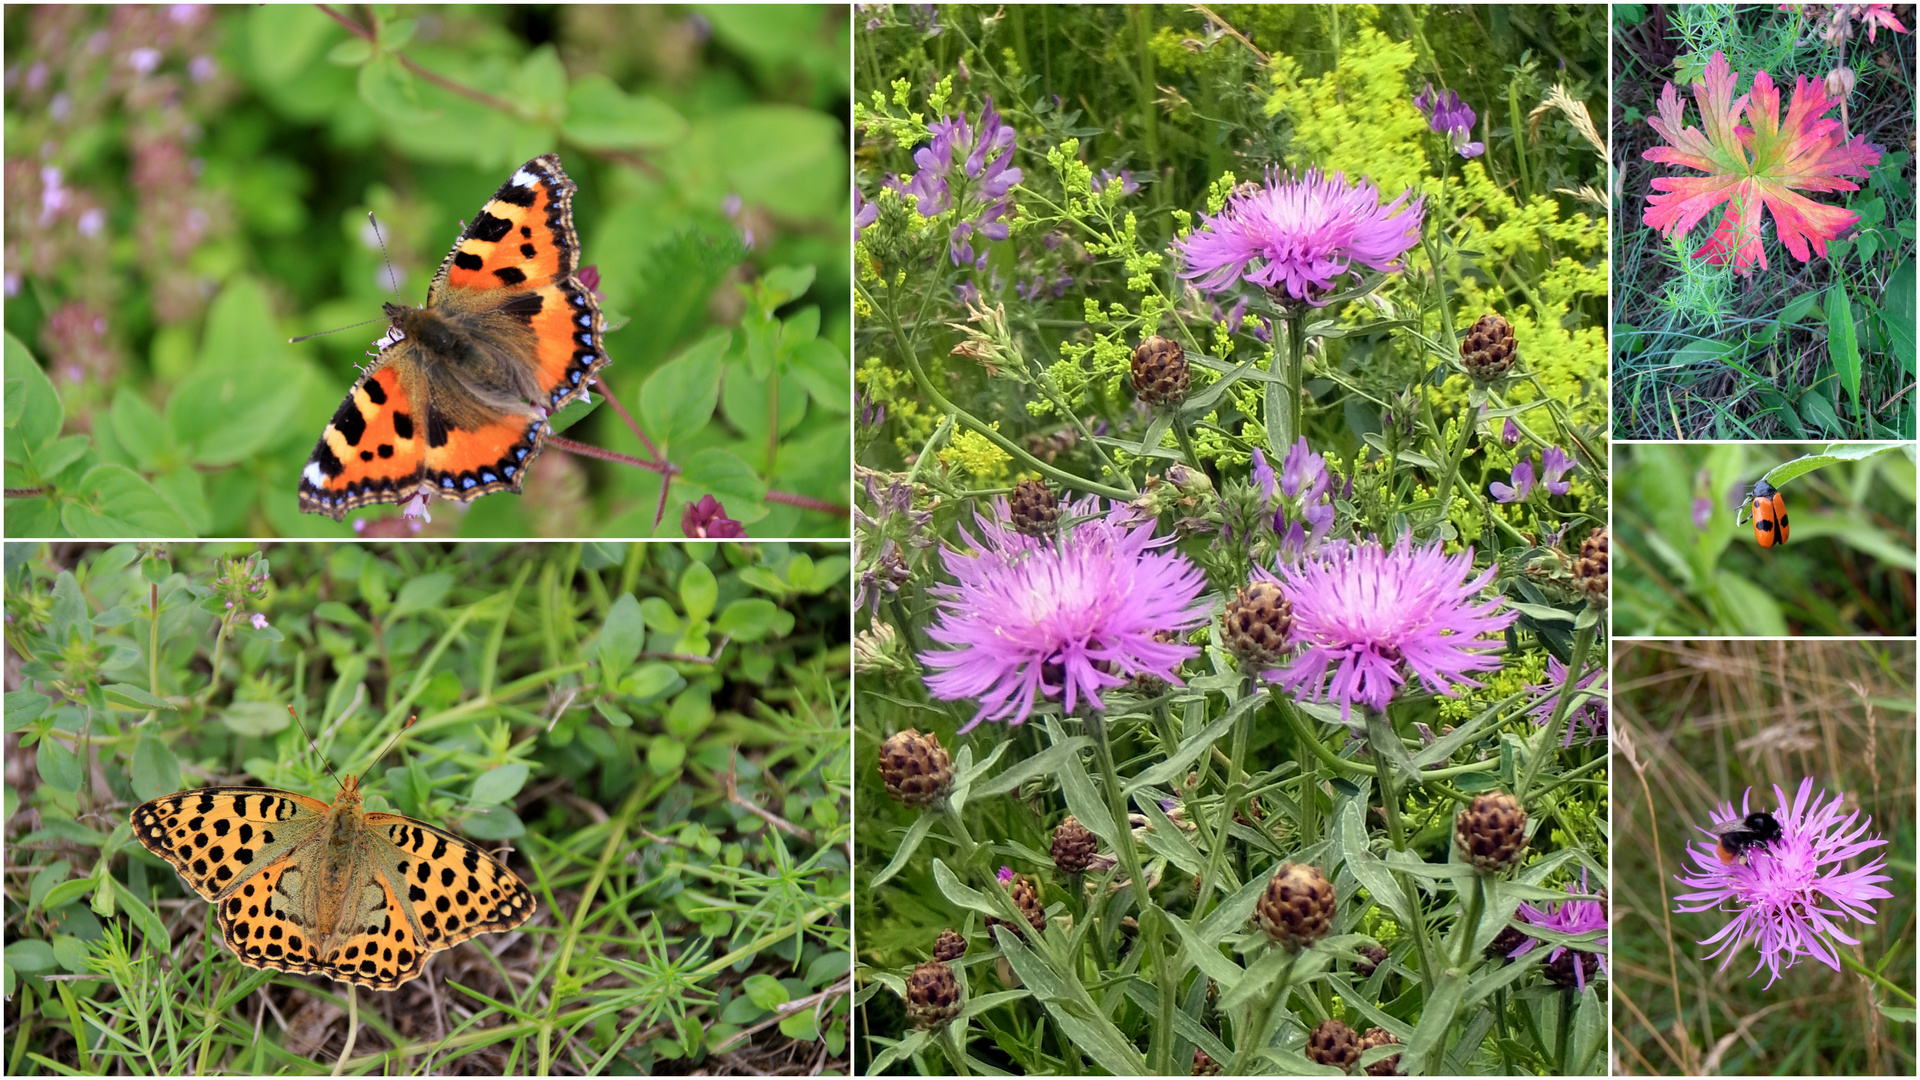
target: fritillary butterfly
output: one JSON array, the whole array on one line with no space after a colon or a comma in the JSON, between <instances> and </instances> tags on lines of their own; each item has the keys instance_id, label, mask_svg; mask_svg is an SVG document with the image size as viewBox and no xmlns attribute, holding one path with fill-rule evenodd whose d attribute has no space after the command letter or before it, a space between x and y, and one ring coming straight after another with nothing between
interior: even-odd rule
<instances>
[{"instance_id":1,"label":"fritillary butterfly","mask_svg":"<svg viewBox=\"0 0 1920 1080\"><path fill-rule=\"evenodd\" d=\"M363 812L357 777L347 776L334 804L283 790L254 787L210 787L171 794L135 807L130 819L136 838L149 850L171 862L186 883L213 905L227 946L248 966L302 974L318 972L336 980L389 991L421 974L428 956L482 933L508 931L521 925L535 910L534 896L499 860L457 836L404 815Z\"/></svg>"}]
</instances>

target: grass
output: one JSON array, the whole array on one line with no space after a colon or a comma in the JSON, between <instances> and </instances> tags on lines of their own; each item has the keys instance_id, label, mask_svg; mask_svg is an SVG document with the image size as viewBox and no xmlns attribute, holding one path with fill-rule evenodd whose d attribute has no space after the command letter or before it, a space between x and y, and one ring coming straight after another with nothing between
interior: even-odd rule
<instances>
[{"instance_id":1,"label":"grass","mask_svg":"<svg viewBox=\"0 0 1920 1080\"><path fill-rule=\"evenodd\" d=\"M1664 642L1636 642L1622 648L1615 666L1615 831L1612 919L1615 1075L1914 1075L1915 650L1912 642ZM1839 951L1892 984L1881 986L1849 964L1839 972L1807 958L1767 988L1767 972L1752 977L1752 947L1742 947L1726 965L1702 958L1713 947L1696 945L1727 922L1721 913L1671 914L1685 845L1702 839L1693 827L1713 820L1715 807L1753 787L1756 808L1774 808L1773 784L1791 796L1804 776L1872 819L1892 879L1871 925L1844 919L1841 926L1859 945L1838 944Z\"/></svg>"},{"instance_id":2,"label":"grass","mask_svg":"<svg viewBox=\"0 0 1920 1080\"><path fill-rule=\"evenodd\" d=\"M337 1065L337 1072L567 1073L833 1071L845 1062L848 981L849 688L845 549L822 545L226 545L7 546L6 635L20 674L7 698L8 762L8 1073L306 1074ZM483 935L430 958L425 974L388 993L245 967L220 943L211 908L131 838L126 816L134 803L207 782L258 783L331 799L336 787L335 774L364 774L369 806L415 816L499 852L534 893L539 909L517 932ZM294 704L320 751L285 717Z\"/></svg>"},{"instance_id":3,"label":"grass","mask_svg":"<svg viewBox=\"0 0 1920 1080\"><path fill-rule=\"evenodd\" d=\"M1619 5L1614 10L1613 154L1619 183L1614 241L1614 434L1623 439L1913 438L1915 357L1914 195L1911 181L1914 35L1879 30L1872 44L1860 33L1845 56L1816 41L1800 22L1770 5ZM1848 131L1885 151L1857 192L1811 193L1819 202L1847 206L1858 215L1858 226L1805 264L1791 257L1768 228L1768 268L1745 278L1689 257L1720 218L1715 211L1683 241L1670 241L1642 222L1653 177L1699 173L1645 161L1641 155L1661 139L1646 123L1667 81L1678 84L1690 124L1699 126L1697 103L1675 67L1704 61L1716 50L1727 53L1743 94L1763 68L1782 89L1783 112L1799 75L1821 82L1828 70L1847 62L1859 77L1847 109Z\"/></svg>"}]
</instances>

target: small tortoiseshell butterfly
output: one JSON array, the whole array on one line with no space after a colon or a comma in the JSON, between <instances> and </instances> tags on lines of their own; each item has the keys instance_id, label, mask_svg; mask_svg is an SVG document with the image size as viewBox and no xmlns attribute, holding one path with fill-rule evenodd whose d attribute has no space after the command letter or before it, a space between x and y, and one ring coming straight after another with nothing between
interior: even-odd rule
<instances>
[{"instance_id":1,"label":"small tortoiseshell butterfly","mask_svg":"<svg viewBox=\"0 0 1920 1080\"><path fill-rule=\"evenodd\" d=\"M341 519L352 509L375 503L405 503L437 497L464 502L495 491L519 491L527 469L541 451L551 415L584 393L606 360L602 340L604 320L590 291L575 276L580 246L570 211L575 187L554 153L527 162L503 184L463 232L433 278L424 307L385 304L392 325L379 354L339 407L300 476L300 510Z\"/></svg>"}]
</instances>

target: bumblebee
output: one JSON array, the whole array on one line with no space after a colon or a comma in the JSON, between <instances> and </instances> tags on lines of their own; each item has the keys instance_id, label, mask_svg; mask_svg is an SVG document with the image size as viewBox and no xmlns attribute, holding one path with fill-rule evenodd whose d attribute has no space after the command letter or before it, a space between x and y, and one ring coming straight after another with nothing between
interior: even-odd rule
<instances>
[{"instance_id":1,"label":"bumblebee","mask_svg":"<svg viewBox=\"0 0 1920 1080\"><path fill-rule=\"evenodd\" d=\"M1777 820L1770 812L1760 811L1748 814L1743 819L1712 825L1711 830L1717 837L1717 855L1724 864L1731 865L1745 857L1755 848L1780 840L1784 834Z\"/></svg>"}]
</instances>

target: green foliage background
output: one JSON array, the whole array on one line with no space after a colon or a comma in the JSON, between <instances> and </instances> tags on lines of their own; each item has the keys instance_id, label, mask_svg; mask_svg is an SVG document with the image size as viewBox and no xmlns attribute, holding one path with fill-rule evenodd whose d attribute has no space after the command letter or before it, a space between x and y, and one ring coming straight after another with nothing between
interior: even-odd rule
<instances>
[{"instance_id":1,"label":"green foliage background","mask_svg":"<svg viewBox=\"0 0 1920 1080\"><path fill-rule=\"evenodd\" d=\"M49 499L10 498L8 536L353 535L348 526L296 510L297 475L380 330L355 328L290 347L288 337L374 320L395 295L366 214L376 213L405 303L418 304L450 241L515 166L555 150L580 189L574 204L585 264L598 267L609 326L606 383L683 474L672 487L660 535L680 535L679 506L713 493L755 535L845 535L845 516L765 499L769 489L845 507L848 458L846 11L838 8L486 7L341 9L340 19L376 18L369 43L317 6L109 8L11 5L6 10L6 313L7 488L48 489ZM653 536L659 475L548 451L536 464L524 496L482 498L466 514L441 503L431 533L471 536ZM619 418L600 408L567 435L611 450L647 456ZM358 511L378 523L393 510Z\"/></svg>"},{"instance_id":2,"label":"green foliage background","mask_svg":"<svg viewBox=\"0 0 1920 1080\"><path fill-rule=\"evenodd\" d=\"M7 951L8 1074L40 1069L133 1074L304 1073L341 1055L340 1028L327 1020L316 1048L260 1017L256 989L285 1011L313 997L326 1009L344 1004L347 986L244 967L218 941L210 909L130 835L131 806L184 788L243 779L332 800L341 775L364 775L369 809L396 809L492 847L511 842L510 864L534 892L540 908L515 941L489 936L434 956L425 975L391 993L362 993L354 1069L548 1074L723 1070L802 1057L830 1071L847 1047L850 662L846 546L688 543L514 546L470 544L6 546L6 642L19 671L6 698ZM293 704L320 753L286 715Z\"/></svg>"}]
</instances>

